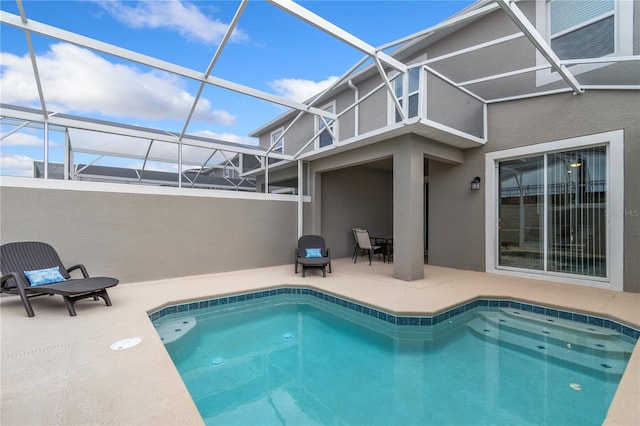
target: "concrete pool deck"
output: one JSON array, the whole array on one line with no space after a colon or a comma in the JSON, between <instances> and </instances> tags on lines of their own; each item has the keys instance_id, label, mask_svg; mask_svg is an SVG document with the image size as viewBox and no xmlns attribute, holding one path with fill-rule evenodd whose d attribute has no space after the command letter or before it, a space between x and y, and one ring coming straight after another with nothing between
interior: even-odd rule
<instances>
[{"instance_id":1,"label":"concrete pool deck","mask_svg":"<svg viewBox=\"0 0 640 426\"><path fill-rule=\"evenodd\" d=\"M76 424L147 425L202 425L202 420L146 313L169 304L285 285L305 285L397 313L434 313L478 297L512 298L532 303L605 317L640 328L640 294L627 293L425 265L425 279L406 283L392 278L392 266L375 260L370 267L364 259L354 265L350 259L333 260L334 272L323 279L319 271L308 270L306 279L294 274L292 265L120 285L109 291L113 306L107 308L103 302L80 301L76 306L78 317L70 317L61 296L43 297L32 300L36 317L28 318L19 297L0 297L1 347L0 425ZM604 423L610 425L640 425L640 344L636 346ZM110 349L111 343L134 336L142 338L142 342L131 349L116 351Z\"/></svg>"}]
</instances>

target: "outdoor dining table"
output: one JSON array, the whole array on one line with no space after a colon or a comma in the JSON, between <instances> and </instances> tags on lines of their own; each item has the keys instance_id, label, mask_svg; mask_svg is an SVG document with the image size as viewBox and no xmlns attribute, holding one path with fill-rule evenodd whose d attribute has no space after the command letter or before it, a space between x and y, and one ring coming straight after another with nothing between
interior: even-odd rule
<instances>
[{"instance_id":1,"label":"outdoor dining table","mask_svg":"<svg viewBox=\"0 0 640 426\"><path fill-rule=\"evenodd\" d=\"M386 262L386 259L390 260L393 253L393 236L373 236L372 239L375 245L381 246L383 253L383 262Z\"/></svg>"}]
</instances>

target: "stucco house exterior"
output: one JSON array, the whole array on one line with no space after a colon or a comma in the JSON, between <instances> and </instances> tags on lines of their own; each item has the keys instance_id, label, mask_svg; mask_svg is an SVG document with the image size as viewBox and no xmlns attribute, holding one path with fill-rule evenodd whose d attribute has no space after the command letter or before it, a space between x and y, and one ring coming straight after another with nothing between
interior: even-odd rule
<instances>
[{"instance_id":1,"label":"stucco house exterior","mask_svg":"<svg viewBox=\"0 0 640 426\"><path fill-rule=\"evenodd\" d=\"M394 235L394 276L406 280L422 279L425 253L429 264L566 281L619 290L639 291L640 173L640 95L639 35L640 3L627 1L579 2L528 1L513 3L480 1L390 54L392 59L372 61L345 76L329 90L309 102L336 116L333 120L291 110L253 132L264 148L291 155L309 164L300 175L309 178L311 202L304 209L304 233L322 233L331 243L334 254L346 257L352 250L351 227L364 227L373 235ZM268 171L268 185L297 181L298 165L284 162ZM479 190L471 190L470 182L479 177Z\"/></svg>"}]
</instances>

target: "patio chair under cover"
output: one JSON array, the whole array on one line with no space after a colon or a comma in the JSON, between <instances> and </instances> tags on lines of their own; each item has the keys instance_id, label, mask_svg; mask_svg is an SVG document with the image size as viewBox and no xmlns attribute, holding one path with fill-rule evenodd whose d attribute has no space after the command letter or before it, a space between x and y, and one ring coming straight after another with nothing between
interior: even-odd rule
<instances>
[{"instance_id":1,"label":"patio chair under cover","mask_svg":"<svg viewBox=\"0 0 640 426\"><path fill-rule=\"evenodd\" d=\"M355 259L358 254L358 250L360 250L360 249L357 236L356 231L361 230L361 228L352 228L352 231L355 244L354 251L352 255L352 259Z\"/></svg>"},{"instance_id":2,"label":"patio chair under cover","mask_svg":"<svg viewBox=\"0 0 640 426\"><path fill-rule=\"evenodd\" d=\"M64 267L60 258L54 248L48 244L40 242L16 242L4 244L0 248L0 267L2 275L0 279L0 292L20 295L26 311L29 317L34 317L34 313L29 298L38 296L59 294L63 297L70 315L75 317L76 313L74 306L76 301L87 298L92 298L97 301L101 297L108 307L112 305L106 289L115 286L119 283L118 279L107 277L90 277L84 265L80 264L68 268ZM77 269L81 271L84 278L78 279L71 278L69 272Z\"/></svg>"},{"instance_id":3,"label":"patio chair under cover","mask_svg":"<svg viewBox=\"0 0 640 426\"><path fill-rule=\"evenodd\" d=\"M367 230L361 229L355 229L354 232L356 236L358 243L358 247L363 251L361 252L367 251L369 261L369 265L371 265L372 255L376 253L383 253L383 249L382 246L372 244L370 236ZM357 255L354 258L354 263L356 263Z\"/></svg>"},{"instance_id":4,"label":"patio chair under cover","mask_svg":"<svg viewBox=\"0 0 640 426\"><path fill-rule=\"evenodd\" d=\"M326 246L323 237L318 235L307 235L299 238L298 242L298 246L295 251L295 273L297 273L299 263L302 267L302 276L305 277L306 269L309 268L321 268L323 273L323 277L326 277L326 266L331 274L332 271L331 266L330 251Z\"/></svg>"}]
</instances>

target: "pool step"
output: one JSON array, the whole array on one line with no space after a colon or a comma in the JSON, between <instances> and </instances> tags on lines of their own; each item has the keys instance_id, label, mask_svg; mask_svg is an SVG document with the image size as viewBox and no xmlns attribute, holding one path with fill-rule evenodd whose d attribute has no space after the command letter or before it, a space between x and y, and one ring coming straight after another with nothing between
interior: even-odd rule
<instances>
[{"instance_id":1,"label":"pool step","mask_svg":"<svg viewBox=\"0 0 640 426\"><path fill-rule=\"evenodd\" d=\"M199 341L199 335L196 326L197 322L195 317L180 318L166 322L156 327L157 332L165 346L169 354L171 355L175 362L189 356L190 348L198 345Z\"/></svg>"},{"instance_id":2,"label":"pool step","mask_svg":"<svg viewBox=\"0 0 640 426\"><path fill-rule=\"evenodd\" d=\"M538 318L534 316L517 314L512 312L499 311L495 312L480 312L478 317L469 322L467 326L473 334L488 341L501 345L513 347L523 352L563 364L568 363L575 367L603 374L622 375L633 346L614 338L615 332L602 328L589 326L588 334L578 325L570 324L570 329L559 323L549 323L543 315Z\"/></svg>"},{"instance_id":3,"label":"pool step","mask_svg":"<svg viewBox=\"0 0 640 426\"><path fill-rule=\"evenodd\" d=\"M188 317L184 318L179 318L162 324L156 328L158 334L165 345L170 344L179 340L190 332L196 325L196 321L195 317Z\"/></svg>"},{"instance_id":4,"label":"pool step","mask_svg":"<svg viewBox=\"0 0 640 426\"><path fill-rule=\"evenodd\" d=\"M568 344L574 349L589 351L608 357L629 357L634 345L620 339L620 333L610 329L558 318L551 318L544 315L510 309L502 309L496 312L481 312L480 316L488 322L498 325L502 328L511 329L514 333L537 335L549 341L553 341L564 346Z\"/></svg>"},{"instance_id":5,"label":"pool step","mask_svg":"<svg viewBox=\"0 0 640 426\"><path fill-rule=\"evenodd\" d=\"M498 312L502 314L506 317L520 318L535 323L544 324L550 327L560 328L564 330L575 330L590 336L605 336L616 337L621 334L612 329L571 320L557 317L552 317L547 315L521 310L510 308L500 308ZM486 312L488 315L490 312Z\"/></svg>"}]
</instances>

